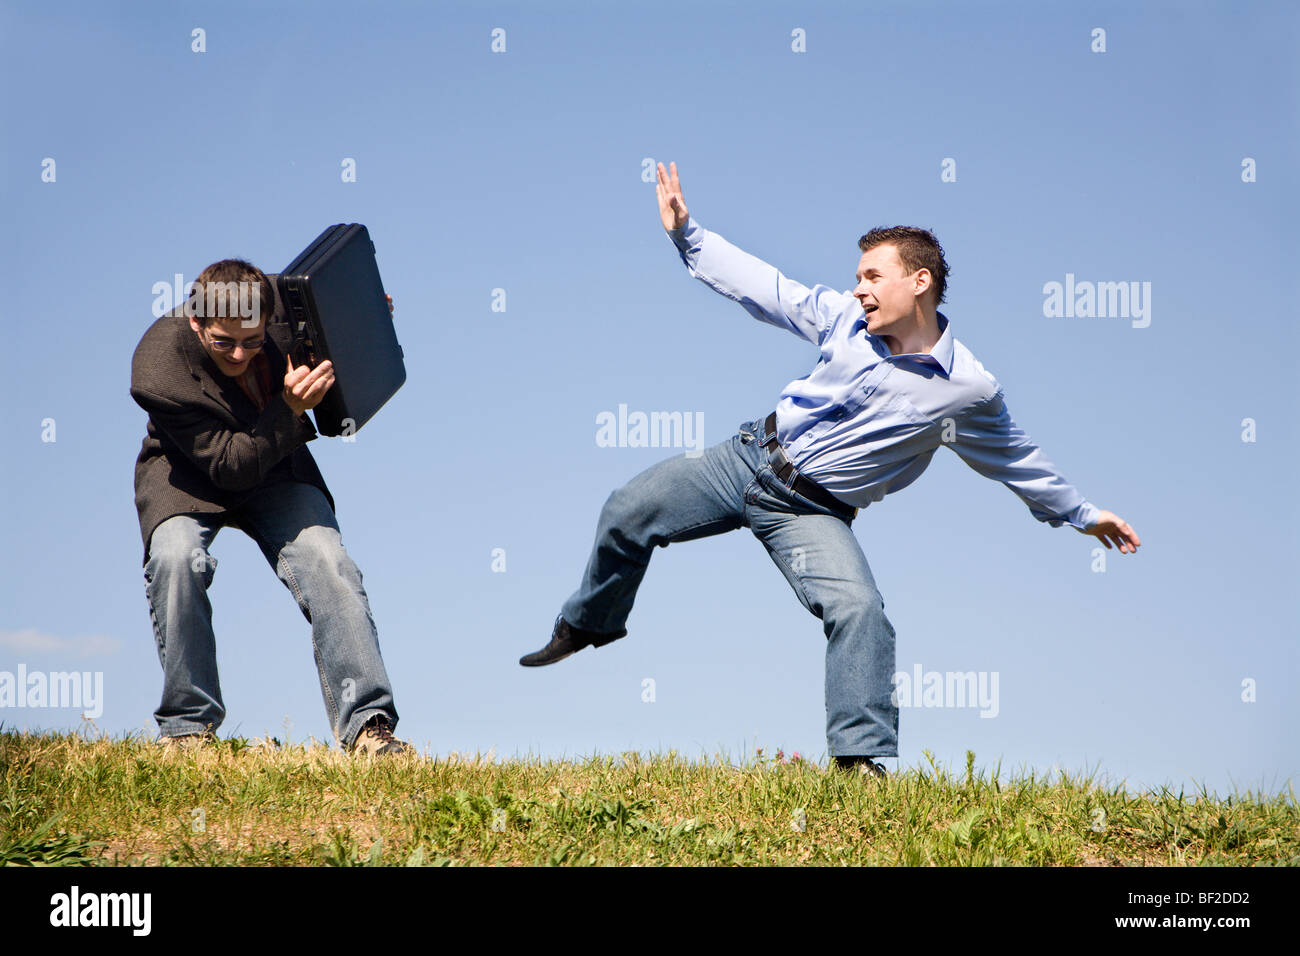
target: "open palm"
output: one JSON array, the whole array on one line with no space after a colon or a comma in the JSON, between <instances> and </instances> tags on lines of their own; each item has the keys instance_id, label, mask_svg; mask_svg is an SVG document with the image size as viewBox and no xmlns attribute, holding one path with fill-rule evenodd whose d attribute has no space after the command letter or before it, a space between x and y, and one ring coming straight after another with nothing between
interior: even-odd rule
<instances>
[{"instance_id":1,"label":"open palm","mask_svg":"<svg viewBox=\"0 0 1300 956\"><path fill-rule=\"evenodd\" d=\"M688 223L689 215L682 193L675 162L670 164L670 171L666 170L661 161L657 167L658 176L657 193L661 219L666 230L680 229Z\"/></svg>"}]
</instances>

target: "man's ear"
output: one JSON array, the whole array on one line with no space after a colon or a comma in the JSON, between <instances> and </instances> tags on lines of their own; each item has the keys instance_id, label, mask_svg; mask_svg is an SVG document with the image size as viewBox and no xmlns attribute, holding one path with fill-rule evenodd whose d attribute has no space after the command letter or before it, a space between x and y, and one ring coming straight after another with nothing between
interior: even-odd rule
<instances>
[{"instance_id":1,"label":"man's ear","mask_svg":"<svg viewBox=\"0 0 1300 956\"><path fill-rule=\"evenodd\" d=\"M203 328L195 316L191 316L189 319L189 323L194 332L201 334Z\"/></svg>"},{"instance_id":2,"label":"man's ear","mask_svg":"<svg viewBox=\"0 0 1300 956\"><path fill-rule=\"evenodd\" d=\"M931 273L927 268L922 268L915 273L914 284L914 296L918 298L922 296L933 287L933 278Z\"/></svg>"}]
</instances>

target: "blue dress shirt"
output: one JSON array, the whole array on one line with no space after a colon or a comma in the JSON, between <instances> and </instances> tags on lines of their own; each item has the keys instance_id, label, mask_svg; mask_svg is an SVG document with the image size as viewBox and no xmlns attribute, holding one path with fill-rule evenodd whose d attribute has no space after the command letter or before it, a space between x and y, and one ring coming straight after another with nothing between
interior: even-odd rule
<instances>
[{"instance_id":1,"label":"blue dress shirt","mask_svg":"<svg viewBox=\"0 0 1300 956\"><path fill-rule=\"evenodd\" d=\"M810 288L781 274L776 268L736 247L690 218L684 228L668 232L690 274L739 304L758 319L794 333L820 348L818 363L810 373L786 386L776 407L778 438L797 469L845 502L860 509L912 483L922 474L940 445L948 445L979 474L1001 482L1020 497L1035 518L1056 527L1066 523L1085 531L1097 522L1099 511L1059 474L1042 452L1009 416L1000 384L952 333L947 316L936 313L941 336L930 353L891 354L883 338L870 334L861 304L852 294L818 284Z\"/></svg>"}]
</instances>

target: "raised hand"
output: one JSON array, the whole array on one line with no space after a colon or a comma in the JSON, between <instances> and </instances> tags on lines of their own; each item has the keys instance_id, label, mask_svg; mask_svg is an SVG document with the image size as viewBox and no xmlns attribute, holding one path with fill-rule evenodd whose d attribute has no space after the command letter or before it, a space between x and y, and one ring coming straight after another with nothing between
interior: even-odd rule
<instances>
[{"instance_id":1,"label":"raised hand","mask_svg":"<svg viewBox=\"0 0 1300 956\"><path fill-rule=\"evenodd\" d=\"M326 360L313 369L306 366L294 366L291 357L286 356L287 364L283 395L285 401L298 417L317 405L334 382L334 375L331 362Z\"/></svg>"},{"instance_id":2,"label":"raised hand","mask_svg":"<svg viewBox=\"0 0 1300 956\"><path fill-rule=\"evenodd\" d=\"M670 164L671 174L665 168L661 161L657 166L658 177L656 190L662 222L666 230L680 229L688 223L689 215L682 193L675 162Z\"/></svg>"},{"instance_id":3,"label":"raised hand","mask_svg":"<svg viewBox=\"0 0 1300 956\"><path fill-rule=\"evenodd\" d=\"M1098 537L1109 550L1117 545L1122 553L1135 553L1140 543L1140 538L1128 523L1112 512L1101 510L1097 521L1092 528L1082 533Z\"/></svg>"}]
</instances>

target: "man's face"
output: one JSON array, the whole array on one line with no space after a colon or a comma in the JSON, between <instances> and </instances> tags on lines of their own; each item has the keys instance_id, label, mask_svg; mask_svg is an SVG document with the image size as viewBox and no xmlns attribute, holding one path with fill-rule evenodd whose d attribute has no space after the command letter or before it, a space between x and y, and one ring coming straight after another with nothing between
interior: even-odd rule
<instances>
[{"instance_id":1,"label":"man's face","mask_svg":"<svg viewBox=\"0 0 1300 956\"><path fill-rule=\"evenodd\" d=\"M205 328L192 316L190 323L205 351L224 375L235 377L244 373L264 341L265 319L261 319L253 326L244 326L245 318L213 318Z\"/></svg>"},{"instance_id":2,"label":"man's face","mask_svg":"<svg viewBox=\"0 0 1300 956\"><path fill-rule=\"evenodd\" d=\"M893 244L881 244L862 254L856 273L858 284L853 293L867 313L868 332L875 335L886 334L902 320L913 314L919 282L928 279L929 271L921 270L909 274L904 267Z\"/></svg>"}]
</instances>

